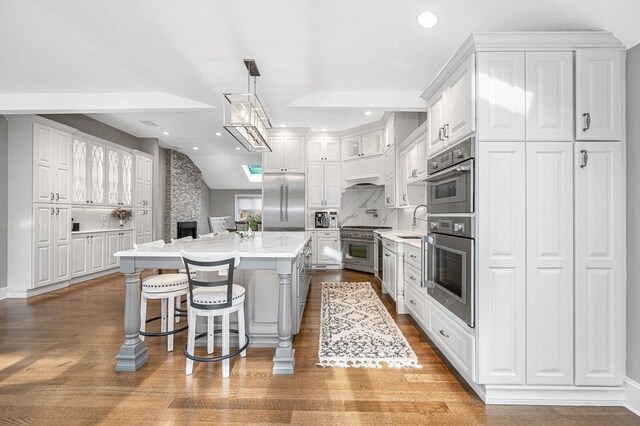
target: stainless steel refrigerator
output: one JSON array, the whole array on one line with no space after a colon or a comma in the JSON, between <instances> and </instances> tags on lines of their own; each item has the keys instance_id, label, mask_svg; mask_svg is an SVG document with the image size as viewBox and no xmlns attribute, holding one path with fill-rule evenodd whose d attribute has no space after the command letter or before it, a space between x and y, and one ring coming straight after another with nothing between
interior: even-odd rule
<instances>
[{"instance_id":1,"label":"stainless steel refrigerator","mask_svg":"<svg viewBox=\"0 0 640 426\"><path fill-rule=\"evenodd\" d=\"M305 179L304 174L288 174L263 174L263 216L262 223L263 231L305 231Z\"/></svg>"}]
</instances>

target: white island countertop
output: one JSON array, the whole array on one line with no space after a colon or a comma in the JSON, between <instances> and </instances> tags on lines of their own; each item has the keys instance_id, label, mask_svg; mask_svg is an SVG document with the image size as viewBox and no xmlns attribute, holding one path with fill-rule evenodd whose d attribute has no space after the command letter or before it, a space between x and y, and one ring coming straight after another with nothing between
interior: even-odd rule
<instances>
[{"instance_id":1,"label":"white island countertop","mask_svg":"<svg viewBox=\"0 0 640 426\"><path fill-rule=\"evenodd\" d=\"M381 229L379 230L374 230L375 233L380 234L384 238L388 239L397 243L401 243L411 245L420 248L421 246L421 239L412 239L402 238L399 236L412 236L421 237L427 234L423 232L417 232L410 230L387 230Z\"/></svg>"},{"instance_id":2,"label":"white island countertop","mask_svg":"<svg viewBox=\"0 0 640 426\"><path fill-rule=\"evenodd\" d=\"M220 235L211 239L197 240L167 244L161 247L145 246L134 249L118 252L114 256L123 258L132 257L179 257L181 250L198 253L228 253L241 257L264 258L290 258L298 256L302 251L306 243L310 237L303 232L259 232L251 239L243 239L236 233Z\"/></svg>"}]
</instances>

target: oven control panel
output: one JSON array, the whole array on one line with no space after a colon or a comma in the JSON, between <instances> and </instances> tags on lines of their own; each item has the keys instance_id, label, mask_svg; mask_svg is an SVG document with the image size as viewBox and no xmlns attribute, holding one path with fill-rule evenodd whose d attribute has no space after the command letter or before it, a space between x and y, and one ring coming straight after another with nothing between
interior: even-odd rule
<instances>
[{"instance_id":1,"label":"oven control panel","mask_svg":"<svg viewBox=\"0 0 640 426\"><path fill-rule=\"evenodd\" d=\"M430 232L451 235L460 236L470 238L474 238L474 222L472 217L432 217L428 224Z\"/></svg>"},{"instance_id":2,"label":"oven control panel","mask_svg":"<svg viewBox=\"0 0 640 426\"><path fill-rule=\"evenodd\" d=\"M426 174L431 175L467 160L475 157L475 138L468 138L439 154L429 158L427 164L428 169Z\"/></svg>"}]
</instances>

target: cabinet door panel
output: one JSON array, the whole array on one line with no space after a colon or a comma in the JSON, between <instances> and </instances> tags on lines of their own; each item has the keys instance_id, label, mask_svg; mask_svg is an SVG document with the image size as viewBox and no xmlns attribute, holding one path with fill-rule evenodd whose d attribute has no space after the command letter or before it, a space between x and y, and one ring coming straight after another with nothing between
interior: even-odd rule
<instances>
[{"instance_id":1,"label":"cabinet door panel","mask_svg":"<svg viewBox=\"0 0 640 426\"><path fill-rule=\"evenodd\" d=\"M341 140L342 148L342 156L343 160L353 159L360 157L361 149L361 136L356 136L348 138Z\"/></svg>"},{"instance_id":2,"label":"cabinet door panel","mask_svg":"<svg viewBox=\"0 0 640 426\"><path fill-rule=\"evenodd\" d=\"M307 152L307 161L323 161L325 156L323 146L324 148L324 141L321 139L312 139L308 141Z\"/></svg>"},{"instance_id":3,"label":"cabinet door panel","mask_svg":"<svg viewBox=\"0 0 640 426\"><path fill-rule=\"evenodd\" d=\"M577 50L576 55L576 112L575 116L576 134L576 140L621 140L622 133L622 53L618 51L588 50ZM587 126L587 118L584 114L589 114L590 122Z\"/></svg>"},{"instance_id":4,"label":"cabinet door panel","mask_svg":"<svg viewBox=\"0 0 640 426\"><path fill-rule=\"evenodd\" d=\"M54 208L50 206L40 205L34 205L34 240L35 244L34 271L34 284L36 287L54 283L54 254L53 243L54 237L53 226L53 214Z\"/></svg>"},{"instance_id":5,"label":"cabinet door panel","mask_svg":"<svg viewBox=\"0 0 640 426\"><path fill-rule=\"evenodd\" d=\"M284 169L288 172L295 172L304 173L305 165L304 159L305 157L305 138L299 137L287 137L285 140L283 156L284 154Z\"/></svg>"},{"instance_id":6,"label":"cabinet door panel","mask_svg":"<svg viewBox=\"0 0 640 426\"><path fill-rule=\"evenodd\" d=\"M481 143L479 151L479 166L478 257L478 280L484 290L479 293L477 318L479 351L479 379L482 384L525 384L525 353L526 343L525 310L526 306L525 261L525 148L523 143Z\"/></svg>"},{"instance_id":7,"label":"cabinet door panel","mask_svg":"<svg viewBox=\"0 0 640 426\"><path fill-rule=\"evenodd\" d=\"M572 52L526 52L526 140L531 141L571 141L573 137L573 56Z\"/></svg>"},{"instance_id":8,"label":"cabinet door panel","mask_svg":"<svg viewBox=\"0 0 640 426\"><path fill-rule=\"evenodd\" d=\"M340 141L337 139L328 139L324 141L324 156L327 161L340 161Z\"/></svg>"},{"instance_id":9,"label":"cabinet door panel","mask_svg":"<svg viewBox=\"0 0 640 426\"><path fill-rule=\"evenodd\" d=\"M48 127L35 123L34 128L34 201L47 203L54 201L54 194L53 170L55 166L54 130Z\"/></svg>"},{"instance_id":10,"label":"cabinet door panel","mask_svg":"<svg viewBox=\"0 0 640 426\"><path fill-rule=\"evenodd\" d=\"M361 154L366 157L367 156L382 154L382 131L378 131L362 135L361 144Z\"/></svg>"},{"instance_id":11,"label":"cabinet door panel","mask_svg":"<svg viewBox=\"0 0 640 426\"><path fill-rule=\"evenodd\" d=\"M475 55L472 54L451 76L447 84L446 120L447 128L446 136L447 144L454 143L473 132L475 129Z\"/></svg>"},{"instance_id":12,"label":"cabinet door panel","mask_svg":"<svg viewBox=\"0 0 640 426\"><path fill-rule=\"evenodd\" d=\"M395 174L395 149L390 149L385 152L384 157L384 177L385 181L387 181L394 178Z\"/></svg>"},{"instance_id":13,"label":"cabinet door panel","mask_svg":"<svg viewBox=\"0 0 640 426\"><path fill-rule=\"evenodd\" d=\"M434 154L445 147L444 133L443 129L445 122L446 105L445 101L446 93L446 89L429 99L428 104L428 133L429 135L428 150L430 154Z\"/></svg>"},{"instance_id":14,"label":"cabinet door panel","mask_svg":"<svg viewBox=\"0 0 640 426\"><path fill-rule=\"evenodd\" d=\"M477 54L479 69L479 105L478 116L480 141L523 141L525 137L525 96L524 92L525 76L525 59L524 52L481 52Z\"/></svg>"},{"instance_id":15,"label":"cabinet door panel","mask_svg":"<svg viewBox=\"0 0 640 426\"><path fill-rule=\"evenodd\" d=\"M573 385L573 147L571 142L552 143L527 143L527 237L527 380L527 384Z\"/></svg>"},{"instance_id":16,"label":"cabinet door panel","mask_svg":"<svg viewBox=\"0 0 640 426\"><path fill-rule=\"evenodd\" d=\"M119 251L118 245L120 237L118 233L110 233L106 235L106 268L112 268L118 266L118 259L113 255Z\"/></svg>"},{"instance_id":17,"label":"cabinet door panel","mask_svg":"<svg viewBox=\"0 0 640 426\"><path fill-rule=\"evenodd\" d=\"M133 168L133 164L132 155L128 153L122 152L121 155L121 169L120 173L121 179L121 183L119 191L119 201L125 206L131 206L133 201L133 176L132 172Z\"/></svg>"},{"instance_id":18,"label":"cabinet door panel","mask_svg":"<svg viewBox=\"0 0 640 426\"><path fill-rule=\"evenodd\" d=\"M337 236L335 237L318 237L317 244L318 251L317 255L318 263L323 264L335 264L341 262L341 256L340 241Z\"/></svg>"},{"instance_id":19,"label":"cabinet door panel","mask_svg":"<svg viewBox=\"0 0 640 426\"><path fill-rule=\"evenodd\" d=\"M105 201L105 161L106 151L105 146L101 145L93 144L89 146L91 155L90 158L90 202L93 204L103 204Z\"/></svg>"},{"instance_id":20,"label":"cabinet door panel","mask_svg":"<svg viewBox=\"0 0 640 426\"><path fill-rule=\"evenodd\" d=\"M107 178L106 182L107 192L107 203L111 205L118 205L120 201L119 193L121 184L120 179L120 152L109 148L107 151Z\"/></svg>"},{"instance_id":21,"label":"cabinet door panel","mask_svg":"<svg viewBox=\"0 0 640 426\"><path fill-rule=\"evenodd\" d=\"M146 207L152 206L153 202L153 162L150 158L145 158L145 168L144 179L145 191L144 189L146 203Z\"/></svg>"},{"instance_id":22,"label":"cabinet door panel","mask_svg":"<svg viewBox=\"0 0 640 426\"><path fill-rule=\"evenodd\" d=\"M89 272L97 272L105 269L105 238L104 234L92 234L89 239L88 258L88 264Z\"/></svg>"},{"instance_id":23,"label":"cabinet door panel","mask_svg":"<svg viewBox=\"0 0 640 426\"><path fill-rule=\"evenodd\" d=\"M88 169L87 162L87 143L78 139L74 139L72 145L72 155L73 159L72 174L72 194L71 199L73 203L86 203L89 201L87 189L88 187L87 173Z\"/></svg>"},{"instance_id":24,"label":"cabinet door panel","mask_svg":"<svg viewBox=\"0 0 640 426\"><path fill-rule=\"evenodd\" d=\"M88 244L88 240L87 235L74 235L72 238L72 255L71 272L73 277L74 277L86 274L88 270L87 265L88 253L87 255Z\"/></svg>"},{"instance_id":25,"label":"cabinet door panel","mask_svg":"<svg viewBox=\"0 0 640 426\"><path fill-rule=\"evenodd\" d=\"M308 163L306 180L307 182L307 207L312 208L319 208L324 207L324 164L321 162L312 162Z\"/></svg>"},{"instance_id":26,"label":"cabinet door panel","mask_svg":"<svg viewBox=\"0 0 640 426\"><path fill-rule=\"evenodd\" d=\"M55 149L54 188L53 188L56 195L55 200L60 203L70 203L71 201L70 195L71 191L71 162L72 138L70 134L60 131L55 131L54 137L55 139Z\"/></svg>"},{"instance_id":27,"label":"cabinet door panel","mask_svg":"<svg viewBox=\"0 0 640 426\"><path fill-rule=\"evenodd\" d=\"M575 381L576 385L615 386L622 385L624 366L624 322L622 269L624 249L624 237L622 233L623 213L623 199L622 150L621 143L603 142L586 142L576 144L575 177L576 198L575 235L575 310L575 344L576 352Z\"/></svg>"},{"instance_id":28,"label":"cabinet door panel","mask_svg":"<svg viewBox=\"0 0 640 426\"><path fill-rule=\"evenodd\" d=\"M284 139L281 137L269 137L269 144L273 152L264 152L263 157L264 172L280 172L284 171L283 153L284 145Z\"/></svg>"},{"instance_id":29,"label":"cabinet door panel","mask_svg":"<svg viewBox=\"0 0 640 426\"><path fill-rule=\"evenodd\" d=\"M339 208L341 199L341 167L339 162L324 163L324 190L325 208Z\"/></svg>"},{"instance_id":30,"label":"cabinet door panel","mask_svg":"<svg viewBox=\"0 0 640 426\"><path fill-rule=\"evenodd\" d=\"M137 207L141 207L145 205L145 166L145 158L140 156L135 156L135 203Z\"/></svg>"}]
</instances>

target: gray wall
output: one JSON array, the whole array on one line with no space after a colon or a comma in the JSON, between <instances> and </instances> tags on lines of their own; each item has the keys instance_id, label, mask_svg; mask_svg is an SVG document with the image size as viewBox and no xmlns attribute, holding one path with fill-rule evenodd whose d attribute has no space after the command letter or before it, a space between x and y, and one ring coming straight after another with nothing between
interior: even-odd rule
<instances>
[{"instance_id":1,"label":"gray wall","mask_svg":"<svg viewBox=\"0 0 640 426\"><path fill-rule=\"evenodd\" d=\"M199 223L203 224L199 231L200 234L204 234L210 232L207 217L212 216L210 213L210 202L211 190L206 183L202 179L201 184L201 192L200 196L201 202L201 210Z\"/></svg>"},{"instance_id":2,"label":"gray wall","mask_svg":"<svg viewBox=\"0 0 640 426\"><path fill-rule=\"evenodd\" d=\"M235 194L261 194L261 190L245 190L223 189L214 189L210 191L210 216L218 217L221 216L231 216L231 221L235 221Z\"/></svg>"},{"instance_id":3,"label":"gray wall","mask_svg":"<svg viewBox=\"0 0 640 426\"><path fill-rule=\"evenodd\" d=\"M640 44L628 50L626 67L627 81L627 91L626 95L627 103L627 206L627 363L627 376L636 382L640 382L640 188L638 184L640 180L640 171L638 167L640 163Z\"/></svg>"},{"instance_id":4,"label":"gray wall","mask_svg":"<svg viewBox=\"0 0 640 426\"><path fill-rule=\"evenodd\" d=\"M0 115L0 288L7 287L7 266L8 222L7 218L8 214L8 123L4 117Z\"/></svg>"}]
</instances>

